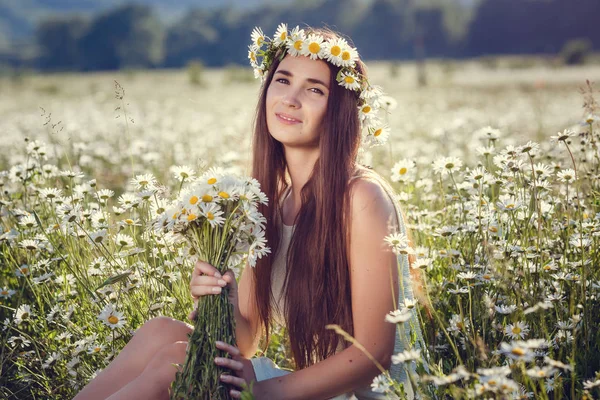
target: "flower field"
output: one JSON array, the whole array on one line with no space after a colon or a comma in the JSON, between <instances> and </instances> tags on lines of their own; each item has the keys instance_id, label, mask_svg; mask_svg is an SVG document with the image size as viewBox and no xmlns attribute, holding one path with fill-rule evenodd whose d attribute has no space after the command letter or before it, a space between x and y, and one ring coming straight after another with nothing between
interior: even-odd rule
<instances>
[{"instance_id":1,"label":"flower field","mask_svg":"<svg viewBox=\"0 0 600 400\"><path fill-rule=\"evenodd\" d=\"M426 295L420 305L408 304L385 319L403 325L405 311L417 307L428 349L395 354L391 362L418 365L411 384L426 398L596 398L600 396L600 340L598 317L600 310L600 108L593 82L600 79L600 66L549 68L540 60L528 68L510 68L510 59L492 69L477 61L428 63L428 87L417 88L414 64L371 63L371 82L382 86L388 95L390 142L361 154L361 160L393 183L416 242L414 268L420 268ZM0 398L19 399L40 398L69 399L114 358L144 321L163 314L185 321L193 306L188 284L196 256L169 235L158 235L148 227L167 207L167 201L215 166L229 174L248 175L251 150L251 125L259 86L248 69L194 70L183 71L135 71L82 75L21 76L0 78L0 224ZM284 328L279 328L266 354L283 367L291 367ZM373 381L373 388L395 399L403 391L383 373Z\"/></svg>"}]
</instances>

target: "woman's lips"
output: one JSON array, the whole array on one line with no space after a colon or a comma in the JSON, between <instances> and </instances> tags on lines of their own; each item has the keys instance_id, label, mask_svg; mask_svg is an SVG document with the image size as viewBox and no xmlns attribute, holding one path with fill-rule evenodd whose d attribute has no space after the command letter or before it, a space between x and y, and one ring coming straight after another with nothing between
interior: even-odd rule
<instances>
[{"instance_id":1,"label":"woman's lips","mask_svg":"<svg viewBox=\"0 0 600 400\"><path fill-rule=\"evenodd\" d=\"M291 125L293 125L301 123L302 121L296 119L290 116L283 114L278 114L277 112L276 116L279 121L284 124Z\"/></svg>"}]
</instances>

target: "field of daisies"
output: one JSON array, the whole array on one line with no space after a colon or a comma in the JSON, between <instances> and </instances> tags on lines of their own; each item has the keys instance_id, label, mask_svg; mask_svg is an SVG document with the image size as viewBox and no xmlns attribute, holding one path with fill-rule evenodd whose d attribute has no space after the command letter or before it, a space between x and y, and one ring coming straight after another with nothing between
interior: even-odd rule
<instances>
[{"instance_id":1,"label":"field of daisies","mask_svg":"<svg viewBox=\"0 0 600 400\"><path fill-rule=\"evenodd\" d=\"M393 183L416 241L414 268L420 269L425 295L420 304L408 303L385 318L390 323L403 324L408 310L417 308L427 348L393 355L392 363L418 366L410 384L426 398L600 398L600 335L597 324L600 311L600 109L593 81L600 79L600 66L552 67L543 59L524 64L507 59L492 65L475 61L429 63L426 87L417 87L414 64L371 63L371 81L385 88L390 142L362 153L361 160ZM148 227L188 185L216 174L248 175L252 124L258 89L250 70L232 68L208 71L195 64L182 71L135 71L82 75L23 75L0 78L0 191L0 399L69 399L111 361L144 322L162 314L185 321L193 306L188 287L195 256L171 235L159 235ZM266 354L283 367L291 366L285 330L279 326ZM373 388L395 399L403 390L384 373L373 381Z\"/></svg>"}]
</instances>

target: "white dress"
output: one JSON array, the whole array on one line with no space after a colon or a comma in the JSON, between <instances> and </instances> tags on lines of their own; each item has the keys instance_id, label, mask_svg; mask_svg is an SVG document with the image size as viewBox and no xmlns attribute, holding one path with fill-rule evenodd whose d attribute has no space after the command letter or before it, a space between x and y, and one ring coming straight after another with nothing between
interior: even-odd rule
<instances>
[{"instance_id":1,"label":"white dress","mask_svg":"<svg viewBox=\"0 0 600 400\"><path fill-rule=\"evenodd\" d=\"M282 223L282 235L280 247L275 257L272 270L272 291L276 301L272 305L274 322L285 327L285 320L283 314L284 306L283 287L286 271L286 255L293 232L295 226L288 226ZM417 340L413 348L424 349L421 331L416 312L412 310L413 315L409 321L403 324L405 329L396 328L396 337L394 353L402 352L406 348L405 343L410 343L411 329L415 332ZM285 375L292 372L280 368L270 359L266 357L251 358L257 381ZM411 283L408 259L407 255L398 255L398 261L402 277L400 285L400 296L398 296L398 308L402 309L405 299L414 299ZM337 396L333 400L357 399L362 400L375 400L389 399L384 394L372 392L370 385L356 389L352 392ZM412 387L407 374L406 367L402 364L392 364L390 368L390 375L398 381L404 383L404 389L410 399L414 398ZM389 190L383 186L394 203L401 233L406 233L406 229L400 209ZM410 367L413 372L415 367L413 363ZM340 345L338 351L342 349Z\"/></svg>"}]
</instances>

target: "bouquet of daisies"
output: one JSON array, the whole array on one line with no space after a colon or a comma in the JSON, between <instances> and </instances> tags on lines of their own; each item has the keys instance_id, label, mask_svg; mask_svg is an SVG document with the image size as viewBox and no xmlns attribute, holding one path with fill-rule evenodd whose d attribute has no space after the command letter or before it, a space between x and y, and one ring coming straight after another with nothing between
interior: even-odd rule
<instances>
[{"instance_id":1,"label":"bouquet of daisies","mask_svg":"<svg viewBox=\"0 0 600 400\"><path fill-rule=\"evenodd\" d=\"M238 266L245 262L254 267L257 259L270 252L264 234L265 217L258 211L258 204L267 204L267 197L261 192L259 183L254 179L229 176L216 169L210 169L181 192L177 199L168 206L163 213L153 221L153 228L156 232L171 233L187 243L190 253L216 267L222 275L229 269L236 270ZM230 399L229 390L218 380L223 368L215 365L213 361L215 357L225 357L226 353L215 347L215 341L219 340L228 343L235 343L235 325L233 305L228 300L229 287L225 287L221 294L201 297L198 302L194 329L189 338L186 359L171 388L171 399Z\"/></svg>"}]
</instances>

